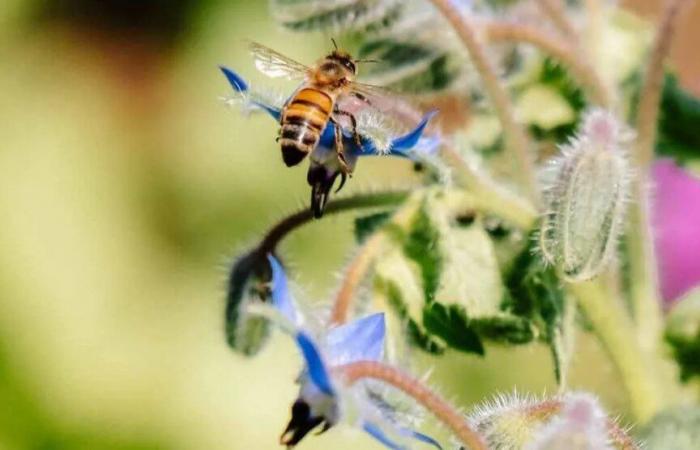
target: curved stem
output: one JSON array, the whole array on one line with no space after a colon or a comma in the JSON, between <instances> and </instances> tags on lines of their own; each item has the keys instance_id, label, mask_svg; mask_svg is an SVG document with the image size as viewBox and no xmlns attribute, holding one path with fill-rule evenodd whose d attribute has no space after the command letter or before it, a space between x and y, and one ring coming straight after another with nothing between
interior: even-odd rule
<instances>
[{"instance_id":1,"label":"curved stem","mask_svg":"<svg viewBox=\"0 0 700 450\"><path fill-rule=\"evenodd\" d=\"M450 404L419 381L393 367L375 361L360 361L340 366L335 369L343 376L346 383L351 384L364 379L380 380L400 390L420 403L451 430L470 450L488 450L481 437L470 425L464 416Z\"/></svg>"},{"instance_id":2,"label":"curved stem","mask_svg":"<svg viewBox=\"0 0 700 450\"><path fill-rule=\"evenodd\" d=\"M439 10L451 25L468 51L472 62L482 78L484 87L488 94L503 128L507 149L513 156L518 166L517 172L529 196L535 203L539 203L539 196L532 157L530 153L531 147L529 140L523 128L516 121L513 106L508 94L498 78L481 44L478 40L474 28L470 22L455 5L452 0L431 0L432 4Z\"/></svg>"},{"instance_id":3,"label":"curved stem","mask_svg":"<svg viewBox=\"0 0 700 450\"><path fill-rule=\"evenodd\" d=\"M647 350L654 352L657 348L662 326L662 318L652 234L650 220L648 182L648 172L654 153L659 115L659 107L664 77L664 62L669 53L682 6L692 0L668 0L660 21L647 67L636 119L637 138L633 154L636 164L637 176L633 185L634 200L630 208L630 224L626 239L630 269L630 277L633 281L630 293L641 344Z\"/></svg>"},{"instance_id":4,"label":"curved stem","mask_svg":"<svg viewBox=\"0 0 700 450\"><path fill-rule=\"evenodd\" d=\"M453 167L458 170L463 179L464 187L472 193L478 203L475 207L479 210L493 214L508 221L524 230L530 230L539 216L536 209L527 201L506 190L488 177L480 173L465 160L454 145L449 142L445 142L441 150L443 157L448 160Z\"/></svg>"},{"instance_id":5,"label":"curved stem","mask_svg":"<svg viewBox=\"0 0 700 450\"><path fill-rule=\"evenodd\" d=\"M538 48L545 53L554 58L567 67L572 75L582 86L587 92L590 99L601 106L609 107L611 100L611 96L604 84L590 64L571 45L533 27L521 24L498 22L492 22L485 25L484 29L489 41L508 41L528 43Z\"/></svg>"},{"instance_id":6,"label":"curved stem","mask_svg":"<svg viewBox=\"0 0 700 450\"><path fill-rule=\"evenodd\" d=\"M542 10L562 35L567 38L573 43L576 44L578 40L578 33L573 24L569 19L566 13L566 10L562 0L539 0L538 4Z\"/></svg>"},{"instance_id":7,"label":"curved stem","mask_svg":"<svg viewBox=\"0 0 700 450\"><path fill-rule=\"evenodd\" d=\"M647 421L660 409L662 400L656 374L648 365L636 339L633 325L622 304L609 296L598 282L590 281L579 283L568 283L566 288L575 295L581 307L592 324L595 332L620 374L623 383L628 393L631 412L641 422Z\"/></svg>"},{"instance_id":8,"label":"curved stem","mask_svg":"<svg viewBox=\"0 0 700 450\"><path fill-rule=\"evenodd\" d=\"M356 291L388 237L387 227L373 234L360 248L350 264L347 268L337 295L333 304L330 320L330 324L342 324L346 322L354 299ZM422 195L414 194L393 216L389 223L403 228L407 226L417 209Z\"/></svg>"},{"instance_id":9,"label":"curved stem","mask_svg":"<svg viewBox=\"0 0 700 450\"><path fill-rule=\"evenodd\" d=\"M327 205L325 210L325 214L334 214L354 209L387 206L399 204L408 197L408 192L396 191L387 191L383 192L365 193L334 200ZM256 249L263 254L270 253L274 251L278 243L288 234L297 228L313 219L313 215L309 209L303 209L286 217L269 229Z\"/></svg>"}]
</instances>

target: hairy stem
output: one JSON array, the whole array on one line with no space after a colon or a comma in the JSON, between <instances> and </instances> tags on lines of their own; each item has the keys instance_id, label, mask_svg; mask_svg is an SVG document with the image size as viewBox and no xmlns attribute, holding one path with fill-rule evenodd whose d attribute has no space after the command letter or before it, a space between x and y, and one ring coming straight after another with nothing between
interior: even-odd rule
<instances>
[{"instance_id":1,"label":"hairy stem","mask_svg":"<svg viewBox=\"0 0 700 450\"><path fill-rule=\"evenodd\" d=\"M568 18L563 0L539 0L538 4L542 10L562 35L570 40L572 43L576 44L578 40L578 34L573 24Z\"/></svg>"},{"instance_id":2,"label":"hairy stem","mask_svg":"<svg viewBox=\"0 0 700 450\"><path fill-rule=\"evenodd\" d=\"M491 22L484 26L487 37L490 41L504 41L528 43L538 48L543 52L557 60L568 68L571 74L584 89L591 101L603 107L609 107L611 100L611 96L605 85L590 64L576 50L575 44L568 43L531 26L513 23L499 22Z\"/></svg>"},{"instance_id":3,"label":"hairy stem","mask_svg":"<svg viewBox=\"0 0 700 450\"><path fill-rule=\"evenodd\" d=\"M468 163L451 143L447 142L443 145L441 152L444 158L450 162L451 166L455 168L462 177L464 186L478 201L477 209L493 214L508 221L524 230L529 230L537 219L538 214L535 208L527 201L509 192L497 184L491 179L481 174Z\"/></svg>"},{"instance_id":4,"label":"hairy stem","mask_svg":"<svg viewBox=\"0 0 700 450\"><path fill-rule=\"evenodd\" d=\"M464 416L450 404L419 381L395 368L379 362L369 361L361 361L339 366L336 370L343 376L346 383L351 384L364 379L380 380L400 390L414 399L422 405L444 424L471 450L488 450L482 438L471 426Z\"/></svg>"},{"instance_id":5,"label":"hairy stem","mask_svg":"<svg viewBox=\"0 0 700 450\"><path fill-rule=\"evenodd\" d=\"M408 197L408 193L403 191L387 191L383 192L364 193L331 201L325 208L325 214L333 214L355 209L368 208L395 205L400 204ZM289 233L299 227L309 222L313 219L313 213L308 209L303 209L286 217L276 224L267 232L257 248L260 253L264 255L273 252L280 241Z\"/></svg>"},{"instance_id":6,"label":"hairy stem","mask_svg":"<svg viewBox=\"0 0 700 450\"><path fill-rule=\"evenodd\" d=\"M513 106L506 90L500 81L484 49L478 39L474 28L467 17L463 15L452 0L431 0L432 4L439 10L455 30L467 50L476 69L482 78L485 89L490 98L497 115L502 125L505 138L507 151L511 153L518 166L517 173L523 184L529 196L535 203L539 203L539 192L537 188L534 166L530 152L531 145L525 131L516 121Z\"/></svg>"},{"instance_id":7,"label":"hairy stem","mask_svg":"<svg viewBox=\"0 0 700 450\"><path fill-rule=\"evenodd\" d=\"M659 107L664 77L664 62L669 53L675 30L682 7L693 0L668 0L666 4L659 24L649 60L647 66L636 118L637 138L633 154L638 174L633 185L634 200L630 208L630 219L628 232L626 237L630 275L632 282L630 295L639 332L638 336L644 349L653 352L658 346L662 325L661 303L659 293L655 258L650 220L648 182L649 170L654 153L659 115Z\"/></svg>"},{"instance_id":8,"label":"hairy stem","mask_svg":"<svg viewBox=\"0 0 700 450\"><path fill-rule=\"evenodd\" d=\"M637 342L633 325L622 304L607 294L599 282L589 281L588 282L567 284L567 288L577 299L580 306L592 324L595 332L620 374L623 383L628 393L631 412L639 421L644 422L650 419L661 407L662 400L655 372L649 367Z\"/></svg>"},{"instance_id":9,"label":"hairy stem","mask_svg":"<svg viewBox=\"0 0 700 450\"><path fill-rule=\"evenodd\" d=\"M332 308L330 320L330 324L341 324L346 322L358 288L371 266L375 258L379 253L388 238L387 227L373 234L360 248L347 268ZM417 210L423 194L413 194L392 217L389 223L402 228L406 227Z\"/></svg>"}]
</instances>

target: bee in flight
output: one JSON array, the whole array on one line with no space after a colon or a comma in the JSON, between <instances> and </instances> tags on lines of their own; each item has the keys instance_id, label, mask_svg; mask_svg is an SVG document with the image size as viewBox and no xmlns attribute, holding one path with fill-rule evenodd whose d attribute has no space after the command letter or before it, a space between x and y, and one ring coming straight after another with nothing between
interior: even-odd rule
<instances>
[{"instance_id":1,"label":"bee in flight","mask_svg":"<svg viewBox=\"0 0 700 450\"><path fill-rule=\"evenodd\" d=\"M341 177L341 183L338 189L342 188L347 176L352 174L352 166L346 157L343 146L343 124L349 123L353 141L362 149L362 140L356 129L357 121L354 114L342 106L344 100L355 99L369 107L371 98L380 92L381 88L356 82L357 64L366 61L354 59L347 52L339 50L334 40L335 49L329 54L310 67L297 62L269 48L257 43L251 42L250 47L257 69L268 76L302 80L301 84L283 106L280 122L281 127L277 139L280 144L283 161L289 167L297 165L317 148L320 139L329 122L333 123L335 132L334 159L331 163L337 163ZM335 177L329 180L327 171L322 168L330 163L324 154L321 161L312 161L312 166L308 174L308 181L312 188L311 203L315 218L321 216Z\"/></svg>"}]
</instances>

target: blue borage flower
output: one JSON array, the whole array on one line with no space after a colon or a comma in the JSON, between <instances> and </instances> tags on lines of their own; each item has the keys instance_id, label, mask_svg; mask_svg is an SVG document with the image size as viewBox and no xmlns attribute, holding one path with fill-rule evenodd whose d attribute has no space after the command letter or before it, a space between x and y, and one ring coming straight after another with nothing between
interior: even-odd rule
<instances>
[{"instance_id":1,"label":"blue borage flower","mask_svg":"<svg viewBox=\"0 0 700 450\"><path fill-rule=\"evenodd\" d=\"M387 139L386 142L379 142L359 130L361 146L355 140L351 130L342 129L344 154L348 167L353 171L359 156L392 155L417 160L421 160L436 153L439 143L439 138L423 136L425 130L429 122L438 111L432 111L425 114L417 126L405 134ZM310 165L306 180L312 188L312 207L316 217L320 217L327 202L330 190L338 176L342 177L340 185L337 190L341 189L345 181L345 174L341 169L335 149L335 124L329 121L322 133L318 144L310 156ZM250 88L243 78L231 69L221 66L220 68L237 94L243 97L246 107L265 111L279 123L282 113L282 108L267 101L251 96Z\"/></svg>"},{"instance_id":2,"label":"blue borage flower","mask_svg":"<svg viewBox=\"0 0 700 450\"><path fill-rule=\"evenodd\" d=\"M350 405L341 404L341 398L353 403L359 414L358 426L390 449L408 449L408 442L423 442L441 450L439 443L430 437L398 423L386 410L386 401L379 405L363 386L358 386L360 393L345 385L342 379L334 376L332 367L363 360L378 361L383 358L385 331L384 313L377 313L328 330L321 339L315 339L303 324L303 317L299 314L289 290L287 279L283 268L275 257L268 255L272 271L271 293L273 306L283 322L283 328L291 333L303 357L305 366L299 379L300 389L299 394L292 407L292 417L280 439L281 444L292 447L302 440L309 432L320 426L322 433L347 416Z\"/></svg>"}]
</instances>

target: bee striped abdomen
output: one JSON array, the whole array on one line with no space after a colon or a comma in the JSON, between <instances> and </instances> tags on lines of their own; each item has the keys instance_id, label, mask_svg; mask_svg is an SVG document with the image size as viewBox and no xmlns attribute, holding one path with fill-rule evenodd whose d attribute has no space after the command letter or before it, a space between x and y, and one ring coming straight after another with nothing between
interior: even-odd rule
<instances>
[{"instance_id":1,"label":"bee striped abdomen","mask_svg":"<svg viewBox=\"0 0 700 450\"><path fill-rule=\"evenodd\" d=\"M315 148L318 143L321 134L327 123L333 108L333 99L326 93L318 89L307 87L299 90L286 106L282 119L282 125L280 135L280 141L283 159L287 166L293 166L299 163L309 153Z\"/></svg>"}]
</instances>

